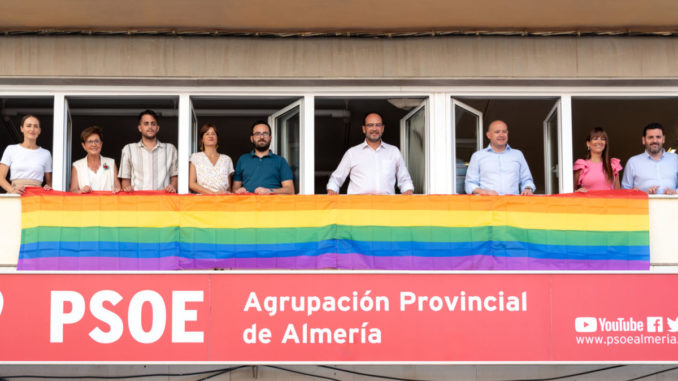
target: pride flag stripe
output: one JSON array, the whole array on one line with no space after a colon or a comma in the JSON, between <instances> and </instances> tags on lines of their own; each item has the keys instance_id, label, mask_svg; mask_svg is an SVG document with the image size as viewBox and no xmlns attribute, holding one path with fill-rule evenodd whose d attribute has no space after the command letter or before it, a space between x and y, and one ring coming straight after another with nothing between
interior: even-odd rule
<instances>
[{"instance_id":1,"label":"pride flag stripe","mask_svg":"<svg viewBox=\"0 0 678 381\"><path fill-rule=\"evenodd\" d=\"M392 198L386 203L369 196L354 195L350 196L297 195L291 198L284 196L268 196L271 202L262 203L250 197L237 195L221 196L169 195L159 192L146 192L142 195L135 194L112 198L110 194L102 195L99 191L92 194L80 195L69 194L54 198L42 199L33 197L22 201L23 212L46 211L151 211L174 210L209 211L222 210L225 202L229 205L228 211L239 212L266 211L271 212L293 212L305 210L361 210L397 210L401 211L418 210L446 210L489 211L508 210L520 212L587 214L634 214L643 215L647 214L647 195L628 193L622 198L598 197L594 195L573 194L550 197L527 198L519 196L474 196L473 202L469 202L465 197L442 195L413 196L408 198ZM588 200L582 203L582 199Z\"/></svg>"},{"instance_id":2,"label":"pride flag stripe","mask_svg":"<svg viewBox=\"0 0 678 381\"><path fill-rule=\"evenodd\" d=\"M361 241L426 242L472 242L493 240L500 241L519 241L545 245L567 245L580 246L591 245L602 246L611 245L648 246L648 235L644 231L618 231L614 232L586 231L565 231L530 229L523 229L506 226L487 226L460 228L451 228L431 226L425 227L399 227L334 225L315 228L229 229L177 228L81 227L83 228L45 226L23 230L21 243L26 244L43 241L82 242L97 241L151 243L176 241L180 233L180 242L193 243L207 243L236 245L311 242L333 238Z\"/></svg>"},{"instance_id":3,"label":"pride flag stripe","mask_svg":"<svg viewBox=\"0 0 678 381\"><path fill-rule=\"evenodd\" d=\"M24 269L37 270L94 270L102 268L124 270L156 270L160 268L168 269L178 265L181 268L237 268L260 269L282 268L293 269L324 269L329 268L366 270L370 269L387 270L399 269L418 270L476 270L480 269L505 270L531 270L536 271L569 269L595 271L614 269L632 271L647 270L647 266L642 261L610 260L590 261L592 260L516 258L481 255L462 257L377 257L355 253L341 255L333 254L323 254L315 256L308 256L264 258L230 258L221 260L207 259L188 259L172 257L150 258L89 257L85 256L68 257L64 256L23 260Z\"/></svg>"},{"instance_id":4,"label":"pride flag stripe","mask_svg":"<svg viewBox=\"0 0 678 381\"><path fill-rule=\"evenodd\" d=\"M251 258L265 258L299 256L313 256L332 253L336 254L369 252L372 256L387 257L395 256L454 257L461 257L483 253L490 253L494 256L563 259L614 260L633 258L642 259L648 255L647 247L631 246L608 246L604 248L596 246L544 245L521 242L447 242L443 243L421 242L363 242L351 240L325 240L314 242L283 244L226 245L185 243L139 243L98 241L94 242L43 242L26 245L26 249L32 251L35 255L26 255L25 258L51 257L57 252L70 253L82 253L92 257L101 256L105 257L117 252L117 257L142 258L155 258L160 253L164 256L174 256L179 251L181 257L198 259Z\"/></svg>"},{"instance_id":5,"label":"pride flag stripe","mask_svg":"<svg viewBox=\"0 0 678 381\"><path fill-rule=\"evenodd\" d=\"M511 226L526 229L620 231L625 230L636 231L646 229L648 222L648 215L617 215L611 214L587 215L584 220L581 215L566 213L545 213L502 211L448 211L392 210L304 210L292 212L271 212L267 211L247 212L215 211L190 211L183 213L168 211L155 212L115 211L45 211L27 212L22 214L22 229L46 226L79 227L83 226L122 227L170 227L175 226L205 228L289 228L320 227L334 224L358 226L420 226L469 227L481 225L498 226Z\"/></svg>"}]
</instances>

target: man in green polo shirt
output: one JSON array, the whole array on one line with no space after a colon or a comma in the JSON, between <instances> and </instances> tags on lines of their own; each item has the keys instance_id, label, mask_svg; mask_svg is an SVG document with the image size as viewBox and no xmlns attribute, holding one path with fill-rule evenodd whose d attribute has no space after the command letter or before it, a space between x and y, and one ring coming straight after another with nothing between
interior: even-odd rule
<instances>
[{"instance_id":1,"label":"man in green polo shirt","mask_svg":"<svg viewBox=\"0 0 678 381\"><path fill-rule=\"evenodd\" d=\"M238 160L233 178L233 192L240 194L248 193L263 194L294 194L293 174L286 160L270 151L270 144L272 139L270 126L264 121L257 121L252 126L250 139L255 149L241 156Z\"/></svg>"}]
</instances>

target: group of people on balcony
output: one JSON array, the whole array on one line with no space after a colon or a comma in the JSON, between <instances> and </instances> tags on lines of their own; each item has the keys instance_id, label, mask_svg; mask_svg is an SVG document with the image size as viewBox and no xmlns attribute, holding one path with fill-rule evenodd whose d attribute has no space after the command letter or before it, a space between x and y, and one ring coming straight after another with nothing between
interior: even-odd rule
<instances>
[{"instance_id":1,"label":"group of people on balcony","mask_svg":"<svg viewBox=\"0 0 678 381\"><path fill-rule=\"evenodd\" d=\"M76 193L87 193L94 191L130 192L137 190L163 190L169 193L177 193L178 155L175 145L160 142L156 136L160 128L157 114L151 110L145 110L139 116L138 129L141 135L141 141L128 144L122 149L120 168L118 169L113 159L101 156L104 134L100 127L94 126L86 128L80 135L81 145L87 153L86 157L73 163L71 175L70 191ZM215 125L207 124L200 129L200 151L190 156L190 189L199 193L246 193L251 192L261 194L273 193L290 194L294 193L291 169L284 159L270 152L271 130L266 122L260 121L253 126L251 139L255 150L242 156L235 170L229 156L218 153L218 134ZM35 116L27 115L21 120L21 131L25 137L22 143L7 147L0 162L0 185L7 193L23 194L26 186L42 186L44 177L44 189L51 189L51 157L48 151L38 146L36 142L40 132L39 120ZM5 179L9 170L11 183Z\"/></svg>"},{"instance_id":2,"label":"group of people on balcony","mask_svg":"<svg viewBox=\"0 0 678 381\"><path fill-rule=\"evenodd\" d=\"M620 180L621 164L620 160L609 156L610 149L608 136L604 129L597 127L592 129L586 138L587 153L585 158L576 160L573 167L575 190L584 192L590 190L638 189L651 194L675 194L678 183L678 155L668 152L664 148L665 139L663 126L657 123L652 123L645 126L641 139L646 151L634 156L628 160L623 179ZM535 188L529 168L521 152L513 149L508 144L508 126L503 121L497 120L489 124L486 135L490 143L487 147L473 154L466 173L465 190L470 194L500 195L511 194L532 195Z\"/></svg>"},{"instance_id":3,"label":"group of people on balcony","mask_svg":"<svg viewBox=\"0 0 678 381\"><path fill-rule=\"evenodd\" d=\"M159 128L158 117L152 110L145 110L139 116L140 141L123 146L119 171L113 159L101 156L104 134L101 128L93 126L82 131L80 139L87 156L73 163L69 191L82 194L94 191L128 192L142 190L161 190L176 194L178 170L176 146L157 140ZM294 194L293 172L285 159L271 152L272 130L266 121L257 121L252 125L250 139L254 149L239 158L235 167L230 157L218 152L218 130L213 124L207 123L198 131L200 151L190 155L189 188L194 192L204 194L250 193L259 194ZM620 182L621 163L619 159L609 157L609 143L607 133L600 127L592 129L586 139L587 156L574 162L574 182L576 191L626 189L639 189L651 194L675 194L678 183L678 155L664 151L664 128L653 122L644 128L642 142L646 151L630 158ZM414 187L399 148L382 141L385 126L382 115L369 112L363 119L364 142L349 149L330 178L326 188L329 195L337 194L348 176L348 194L394 194L396 182L402 194L413 194ZM505 122L497 120L489 124L486 134L490 144L472 155L466 174L465 189L468 194L495 195L531 195L536 189L527 163L522 153L508 145L509 130ZM0 185L7 193L23 194L26 187L39 185L51 190L52 161L50 153L36 144L41 131L38 118L28 114L21 121L22 143L8 146L0 159ZM10 183L6 178L9 171Z\"/></svg>"}]
</instances>

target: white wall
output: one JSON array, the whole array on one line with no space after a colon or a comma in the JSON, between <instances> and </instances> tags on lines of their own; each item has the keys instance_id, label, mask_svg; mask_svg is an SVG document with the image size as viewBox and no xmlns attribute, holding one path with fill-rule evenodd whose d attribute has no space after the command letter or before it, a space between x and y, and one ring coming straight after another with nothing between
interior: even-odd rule
<instances>
[{"instance_id":1,"label":"white wall","mask_svg":"<svg viewBox=\"0 0 678 381\"><path fill-rule=\"evenodd\" d=\"M19 195L10 195L2 194L0 197L0 267L10 266L11 267L16 267L19 252L21 231L21 204Z\"/></svg>"}]
</instances>

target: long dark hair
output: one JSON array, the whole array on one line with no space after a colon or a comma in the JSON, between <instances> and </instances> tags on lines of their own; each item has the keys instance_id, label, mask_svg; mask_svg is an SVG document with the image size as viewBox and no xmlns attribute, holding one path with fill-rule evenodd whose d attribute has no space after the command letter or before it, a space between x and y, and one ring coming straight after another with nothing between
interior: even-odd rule
<instances>
[{"instance_id":1,"label":"long dark hair","mask_svg":"<svg viewBox=\"0 0 678 381\"><path fill-rule=\"evenodd\" d=\"M610 144L608 136L604 129L601 127L596 127L591 130L586 138L586 142L590 142L593 138L599 136L603 137L606 143L603 151L601 155L603 163L603 169L608 180L610 182L614 181L614 176L612 170L609 155L609 150ZM590 150L587 150L586 159L591 159L591 154Z\"/></svg>"}]
</instances>

